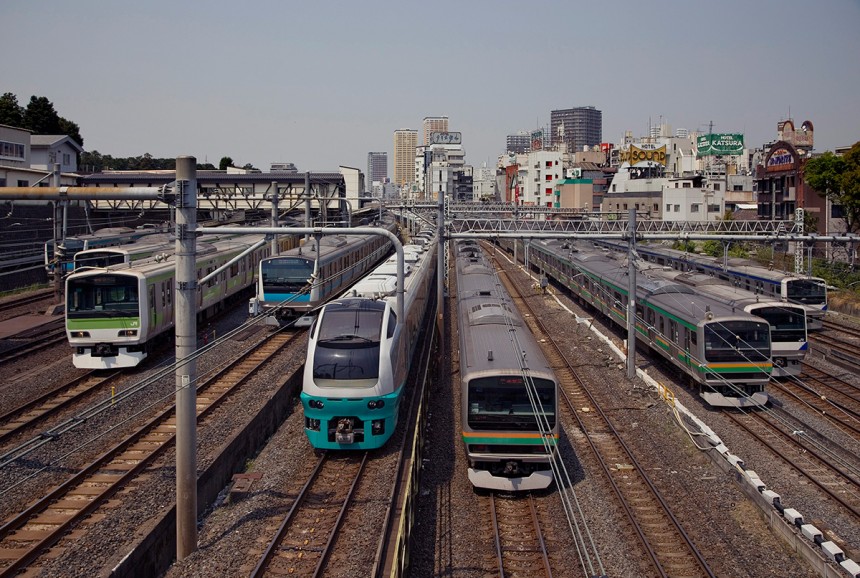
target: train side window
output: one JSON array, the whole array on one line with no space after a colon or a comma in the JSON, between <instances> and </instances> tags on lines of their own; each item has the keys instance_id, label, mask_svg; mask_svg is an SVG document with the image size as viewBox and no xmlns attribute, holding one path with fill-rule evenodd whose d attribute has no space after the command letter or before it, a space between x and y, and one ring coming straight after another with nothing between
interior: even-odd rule
<instances>
[{"instance_id":1,"label":"train side window","mask_svg":"<svg viewBox=\"0 0 860 578\"><path fill-rule=\"evenodd\" d=\"M150 309L154 309L155 303L155 287L153 284L150 288L148 297L149 299L149 305Z\"/></svg>"},{"instance_id":2,"label":"train side window","mask_svg":"<svg viewBox=\"0 0 860 578\"><path fill-rule=\"evenodd\" d=\"M654 326L655 318L655 314L653 310L649 308L646 312L648 325L652 326L653 327Z\"/></svg>"},{"instance_id":3,"label":"train side window","mask_svg":"<svg viewBox=\"0 0 860 578\"><path fill-rule=\"evenodd\" d=\"M392 310L389 315L388 325L387 332L387 338L393 338L396 327L396 321L397 323L396 315Z\"/></svg>"},{"instance_id":4,"label":"train side window","mask_svg":"<svg viewBox=\"0 0 860 578\"><path fill-rule=\"evenodd\" d=\"M677 324L674 320L670 320L669 322L670 334L670 338L676 343L678 343L679 336L678 333Z\"/></svg>"},{"instance_id":5,"label":"train side window","mask_svg":"<svg viewBox=\"0 0 860 578\"><path fill-rule=\"evenodd\" d=\"M662 316L658 318L658 330L660 334L665 335L664 326L664 319Z\"/></svg>"},{"instance_id":6,"label":"train side window","mask_svg":"<svg viewBox=\"0 0 860 578\"><path fill-rule=\"evenodd\" d=\"M166 305L166 293L165 284L163 281L160 285L161 293L161 297L162 307L163 309Z\"/></svg>"},{"instance_id":7,"label":"train side window","mask_svg":"<svg viewBox=\"0 0 860 578\"><path fill-rule=\"evenodd\" d=\"M231 265L230 272L230 277L234 277L238 276L239 272L239 264L238 262Z\"/></svg>"},{"instance_id":8,"label":"train side window","mask_svg":"<svg viewBox=\"0 0 860 578\"><path fill-rule=\"evenodd\" d=\"M173 279L169 279L167 283L166 291L167 295L167 303L168 305L172 305L172 289Z\"/></svg>"},{"instance_id":9,"label":"train side window","mask_svg":"<svg viewBox=\"0 0 860 578\"><path fill-rule=\"evenodd\" d=\"M690 337L690 341L693 346L693 348L696 348L697 344L697 334L696 330L689 330Z\"/></svg>"}]
</instances>

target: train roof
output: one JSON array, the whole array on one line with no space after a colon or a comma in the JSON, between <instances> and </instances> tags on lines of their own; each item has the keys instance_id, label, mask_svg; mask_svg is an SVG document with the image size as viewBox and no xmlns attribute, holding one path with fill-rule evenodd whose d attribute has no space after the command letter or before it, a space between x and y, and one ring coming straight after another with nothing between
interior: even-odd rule
<instances>
[{"instance_id":1,"label":"train roof","mask_svg":"<svg viewBox=\"0 0 860 578\"><path fill-rule=\"evenodd\" d=\"M176 268L175 254L158 255L135 261L113 265L106 268L85 268L69 275L68 279L108 273L150 276L172 270ZM220 253L240 253L252 245L264 239L265 235L244 235L240 237L220 240L213 243L196 243L197 261L205 260L218 255Z\"/></svg>"},{"instance_id":2,"label":"train roof","mask_svg":"<svg viewBox=\"0 0 860 578\"><path fill-rule=\"evenodd\" d=\"M692 287L674 280L655 276L648 276L643 273L637 275L637 301L646 302L694 325L718 318L725 320L752 320L765 321L728 305L721 300L697 291ZM553 252L556 256L570 261L573 266L605 280L613 285L620 291L626 294L628 289L628 267L596 249L576 252L570 254ZM541 249L547 251L547 246L542 244Z\"/></svg>"}]
</instances>

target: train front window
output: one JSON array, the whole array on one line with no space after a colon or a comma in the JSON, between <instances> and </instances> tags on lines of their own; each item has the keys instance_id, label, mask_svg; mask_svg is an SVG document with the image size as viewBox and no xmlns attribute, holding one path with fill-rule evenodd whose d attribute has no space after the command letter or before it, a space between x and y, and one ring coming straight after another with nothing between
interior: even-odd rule
<instances>
[{"instance_id":1,"label":"train front window","mask_svg":"<svg viewBox=\"0 0 860 578\"><path fill-rule=\"evenodd\" d=\"M805 314L803 310L799 308L798 309L779 307L762 307L749 311L753 314L763 318L771 325L771 338L772 342L797 342L806 340L806 325Z\"/></svg>"},{"instance_id":2,"label":"train front window","mask_svg":"<svg viewBox=\"0 0 860 578\"><path fill-rule=\"evenodd\" d=\"M534 431L538 429L534 411L522 376L475 378L468 383L468 425L474 430L511 430ZM540 406L551 429L555 426L556 389L554 382L544 379L533 379Z\"/></svg>"},{"instance_id":3,"label":"train front window","mask_svg":"<svg viewBox=\"0 0 860 578\"><path fill-rule=\"evenodd\" d=\"M743 321L710 322L704 326L704 351L705 359L710 362L750 361L755 362L766 361L770 356L770 333L769 326L766 322Z\"/></svg>"},{"instance_id":4,"label":"train front window","mask_svg":"<svg viewBox=\"0 0 860 578\"><path fill-rule=\"evenodd\" d=\"M262 266L262 280L264 292L298 292L308 285L313 274L314 266L314 261L302 258L288 258L272 258L265 261Z\"/></svg>"},{"instance_id":5,"label":"train front window","mask_svg":"<svg viewBox=\"0 0 860 578\"><path fill-rule=\"evenodd\" d=\"M95 252L75 255L74 260L76 269L83 267L105 268L111 265L120 264L124 262L124 255L113 252L99 251Z\"/></svg>"},{"instance_id":6,"label":"train front window","mask_svg":"<svg viewBox=\"0 0 860 578\"><path fill-rule=\"evenodd\" d=\"M383 316L385 309L384 303L376 302L357 301L346 305L337 302L330 304L325 308L316 330L316 347L313 360L313 379L350 380L378 380Z\"/></svg>"},{"instance_id":7,"label":"train front window","mask_svg":"<svg viewBox=\"0 0 860 578\"><path fill-rule=\"evenodd\" d=\"M67 302L67 318L128 317L139 317L139 304L137 279L133 277L110 275L101 275L97 276L69 280Z\"/></svg>"},{"instance_id":8,"label":"train front window","mask_svg":"<svg viewBox=\"0 0 860 578\"><path fill-rule=\"evenodd\" d=\"M787 281L787 297L789 301L812 305L824 304L826 301L826 286L822 280L810 279L796 279Z\"/></svg>"}]
</instances>

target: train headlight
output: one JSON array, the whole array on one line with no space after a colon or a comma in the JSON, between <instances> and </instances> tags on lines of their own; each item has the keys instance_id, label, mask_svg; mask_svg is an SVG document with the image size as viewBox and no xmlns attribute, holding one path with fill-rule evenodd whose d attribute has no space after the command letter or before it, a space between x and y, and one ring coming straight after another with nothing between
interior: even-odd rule
<instances>
[{"instance_id":1,"label":"train headlight","mask_svg":"<svg viewBox=\"0 0 860 578\"><path fill-rule=\"evenodd\" d=\"M118 332L118 336L121 337L133 337L137 335L137 330L133 329L127 329L125 330L121 330Z\"/></svg>"},{"instance_id":2,"label":"train headlight","mask_svg":"<svg viewBox=\"0 0 860 578\"><path fill-rule=\"evenodd\" d=\"M308 401L308 406L315 409L323 409L324 405L322 401L313 399Z\"/></svg>"},{"instance_id":3,"label":"train headlight","mask_svg":"<svg viewBox=\"0 0 860 578\"><path fill-rule=\"evenodd\" d=\"M87 331L72 331L71 333L71 337L76 338L89 338L90 336L89 332Z\"/></svg>"},{"instance_id":4,"label":"train headlight","mask_svg":"<svg viewBox=\"0 0 860 578\"><path fill-rule=\"evenodd\" d=\"M368 402L367 407L372 410L375 409L384 407L385 403L384 400L372 400Z\"/></svg>"}]
</instances>

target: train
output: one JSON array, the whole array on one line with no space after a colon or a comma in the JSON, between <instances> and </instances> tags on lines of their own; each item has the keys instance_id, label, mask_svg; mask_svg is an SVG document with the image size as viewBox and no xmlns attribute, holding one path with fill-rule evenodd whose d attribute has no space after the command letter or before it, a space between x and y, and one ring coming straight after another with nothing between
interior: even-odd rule
<instances>
[{"instance_id":1,"label":"train","mask_svg":"<svg viewBox=\"0 0 860 578\"><path fill-rule=\"evenodd\" d=\"M392 251L391 240L385 236L369 234L365 235L324 235L313 237L296 247L281 254L261 259L255 297L249 302L249 313L253 315L262 313L271 314L278 318L294 321L310 313L363 277ZM398 229L392 217L386 219L367 228L384 228L393 233Z\"/></svg>"},{"instance_id":2,"label":"train","mask_svg":"<svg viewBox=\"0 0 860 578\"><path fill-rule=\"evenodd\" d=\"M771 329L772 377L790 377L800 375L803 361L809 349L805 308L799 304L771 299L732 285L711 275L692 272L681 273L671 268L650 265L641 271L646 275L661 277L689 285L699 292L719 300L732 307L762 318L769 323Z\"/></svg>"},{"instance_id":3,"label":"train","mask_svg":"<svg viewBox=\"0 0 860 578\"><path fill-rule=\"evenodd\" d=\"M655 244L637 244L636 250L642 259L683 272L696 272L713 276L751 292L759 294L768 299L779 300L800 305L806 309L807 329L811 331L821 330L828 306L827 284L824 279L774 270L747 259L737 258L720 259L704 255L695 254ZM602 241L601 245L617 250L626 251L627 245Z\"/></svg>"},{"instance_id":4,"label":"train","mask_svg":"<svg viewBox=\"0 0 860 578\"><path fill-rule=\"evenodd\" d=\"M558 382L538 343L523 320L487 258L474 241L466 240L455 243L455 263L460 362L461 433L468 461L468 479L474 488L511 492L541 490L549 487L554 479L552 468L559 437L558 402Z\"/></svg>"},{"instance_id":5,"label":"train","mask_svg":"<svg viewBox=\"0 0 860 578\"><path fill-rule=\"evenodd\" d=\"M433 242L424 245L405 245L404 319L396 319L396 257L391 257L342 295L322 307L309 331L307 353L300 398L304 412L305 432L313 448L324 450L369 450L382 447L395 432L407 375L428 305L433 300L437 245Z\"/></svg>"},{"instance_id":6,"label":"train","mask_svg":"<svg viewBox=\"0 0 860 578\"><path fill-rule=\"evenodd\" d=\"M79 368L106 369L135 367L142 362L160 339L171 336L174 326L175 255L156 254L152 257L105 267L88 267L72 273L66 278L66 333L73 350L73 365ZM216 277L197 288L197 312L200 319L221 309L254 285L256 268L261 260L270 254L271 246L267 242L240 259ZM264 239L264 235L245 235L240 237L218 240L212 243L198 243L196 265L198 280L220 267L253 245ZM283 243L290 243L288 236L283 236Z\"/></svg>"},{"instance_id":7,"label":"train","mask_svg":"<svg viewBox=\"0 0 860 578\"><path fill-rule=\"evenodd\" d=\"M134 261L151 258L157 255L167 256L175 252L175 238L170 234L162 233L139 238L129 243L85 249L76 252L72 258L72 270L79 270L83 268L105 268L113 265L128 264Z\"/></svg>"},{"instance_id":8,"label":"train","mask_svg":"<svg viewBox=\"0 0 860 578\"><path fill-rule=\"evenodd\" d=\"M765 320L697 291L689 285L672 280L637 276L636 305L636 331L639 341L665 359L690 381L708 406L741 408L765 406L770 399L765 389L772 371L770 324ZM569 290L577 300L620 328L627 328L628 286L628 268L599 250L581 249L564 240L549 240L529 243L529 258L531 265L540 269L557 283Z\"/></svg>"},{"instance_id":9,"label":"train","mask_svg":"<svg viewBox=\"0 0 860 578\"><path fill-rule=\"evenodd\" d=\"M84 250L118 246L135 241L151 234L161 232L159 228L134 229L127 227L108 227L97 230L91 234L70 236L59 243L60 251L56 251L54 239L47 241L44 245L44 261L46 269L51 274L59 263L61 271L65 274L72 272L74 268L74 263L73 259L77 253Z\"/></svg>"}]
</instances>

